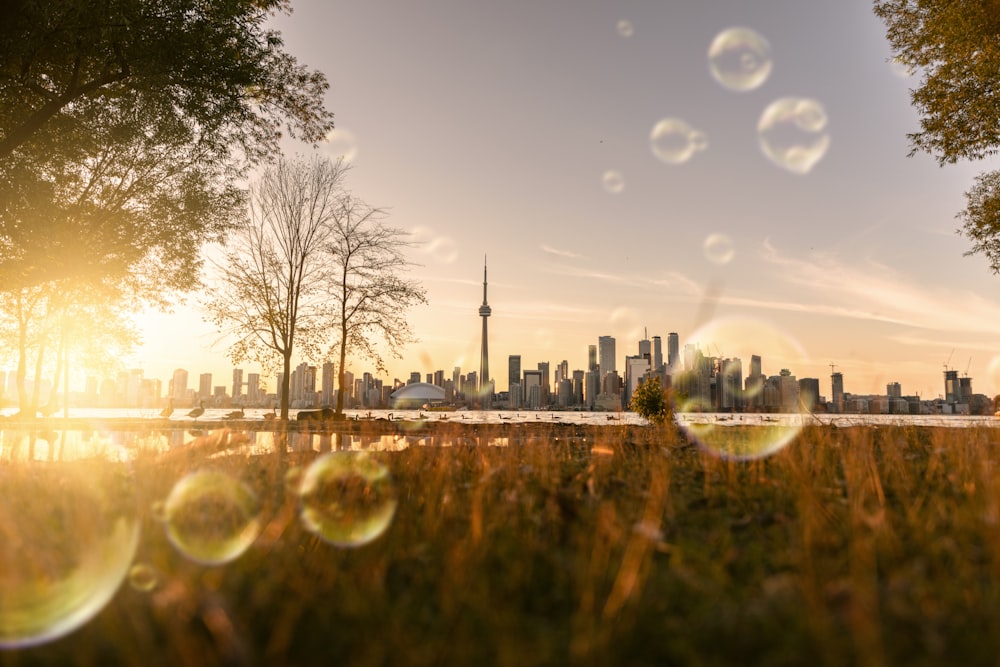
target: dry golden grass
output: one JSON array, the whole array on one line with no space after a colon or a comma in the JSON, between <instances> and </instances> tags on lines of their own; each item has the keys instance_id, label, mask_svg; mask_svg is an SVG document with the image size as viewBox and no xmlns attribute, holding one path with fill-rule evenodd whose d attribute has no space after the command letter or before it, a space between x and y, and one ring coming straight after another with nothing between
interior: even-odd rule
<instances>
[{"instance_id":1,"label":"dry golden grass","mask_svg":"<svg viewBox=\"0 0 1000 667\"><path fill-rule=\"evenodd\" d=\"M435 445L374 454L392 473L399 504L392 526L377 541L354 549L332 547L303 528L293 492L286 492L285 466L306 465L318 452L292 452L284 462L273 455L143 456L133 465L144 529L137 559L159 572L156 588L144 593L125 584L97 618L67 637L39 647L0 652L0 664L161 665L312 665L740 664L793 665L993 664L1000 648L1000 432L988 429L807 427L789 447L767 459L745 462L722 460L689 444L675 430L624 426L481 428L478 434L443 426L428 437ZM263 501L265 525L259 538L240 559L214 568L191 563L173 549L148 509L187 472L206 466L225 469L251 485ZM485 446L494 437L507 437L508 447Z\"/></svg>"}]
</instances>

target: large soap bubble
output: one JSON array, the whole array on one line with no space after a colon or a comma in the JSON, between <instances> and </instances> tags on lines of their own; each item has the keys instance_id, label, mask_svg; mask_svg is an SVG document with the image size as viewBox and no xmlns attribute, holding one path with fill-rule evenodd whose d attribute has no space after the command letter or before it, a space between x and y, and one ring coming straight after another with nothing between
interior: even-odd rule
<instances>
[{"instance_id":1,"label":"large soap bubble","mask_svg":"<svg viewBox=\"0 0 1000 667\"><path fill-rule=\"evenodd\" d=\"M703 243L703 251L707 259L716 264L726 264L730 262L735 255L735 248L732 240L728 235L720 233L712 233L706 237Z\"/></svg>"},{"instance_id":2,"label":"large soap bubble","mask_svg":"<svg viewBox=\"0 0 1000 667\"><path fill-rule=\"evenodd\" d=\"M800 399L798 382L793 372L807 363L806 355L801 346L789 335L766 321L747 318L722 318L706 324L691 335L685 346L684 371L673 376L674 395L680 396L676 407L678 423L690 438L709 451L725 458L748 459L763 457L778 451L792 441L801 429L802 419L798 413L808 409Z\"/></svg>"},{"instance_id":3,"label":"large soap bubble","mask_svg":"<svg viewBox=\"0 0 1000 667\"><path fill-rule=\"evenodd\" d=\"M702 132L693 128L683 120L676 118L666 118L659 121L653 128L650 136L651 148L655 156L662 161L671 164L679 164L687 162L696 153L706 149L708 144L706 135Z\"/></svg>"},{"instance_id":4,"label":"large soap bubble","mask_svg":"<svg viewBox=\"0 0 1000 667\"><path fill-rule=\"evenodd\" d=\"M256 495L246 484L220 471L202 470L191 473L176 483L164 504L165 528L168 539L180 553L192 560L206 565L216 565L231 561L243 554L256 538L261 529L260 510Z\"/></svg>"},{"instance_id":5,"label":"large soap bubble","mask_svg":"<svg viewBox=\"0 0 1000 667\"><path fill-rule=\"evenodd\" d=\"M39 644L62 636L85 624L107 604L126 576L138 546L139 528L131 476L123 464L95 460L0 466L0 571L0 648L10 648Z\"/></svg>"},{"instance_id":6,"label":"large soap bubble","mask_svg":"<svg viewBox=\"0 0 1000 667\"><path fill-rule=\"evenodd\" d=\"M798 174L807 174L823 158L829 147L831 137L825 132L827 117L821 104L815 100L803 98L782 98L770 104L763 112L758 123L758 136L762 151L776 165Z\"/></svg>"},{"instance_id":7,"label":"large soap bubble","mask_svg":"<svg viewBox=\"0 0 1000 667\"><path fill-rule=\"evenodd\" d=\"M364 545L376 539L389 527L398 505L389 470L365 452L344 452L331 452L316 459L303 474L299 489L301 508L301 519L306 528L325 541L336 546L353 547Z\"/></svg>"},{"instance_id":8,"label":"large soap bubble","mask_svg":"<svg viewBox=\"0 0 1000 667\"><path fill-rule=\"evenodd\" d=\"M348 163L354 162L358 154L358 144L357 139L353 132L341 128L337 128L330 131L324 138L320 145L320 150L334 159L341 158Z\"/></svg>"},{"instance_id":9,"label":"large soap bubble","mask_svg":"<svg viewBox=\"0 0 1000 667\"><path fill-rule=\"evenodd\" d=\"M735 27L720 32L711 43L708 52L709 67L714 78L723 86L733 91L747 91L755 89L764 83L770 74L772 67L769 42L757 32L747 28Z\"/></svg>"}]
</instances>

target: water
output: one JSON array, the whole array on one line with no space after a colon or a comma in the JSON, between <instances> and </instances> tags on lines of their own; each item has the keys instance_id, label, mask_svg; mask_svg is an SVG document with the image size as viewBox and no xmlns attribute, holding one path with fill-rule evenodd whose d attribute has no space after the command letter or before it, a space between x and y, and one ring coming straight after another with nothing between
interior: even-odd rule
<instances>
[{"instance_id":1,"label":"water","mask_svg":"<svg viewBox=\"0 0 1000 667\"><path fill-rule=\"evenodd\" d=\"M362 409L345 411L346 418L354 420L383 420L404 422L486 424L531 423L589 425L643 425L648 422L634 412L551 411L463 410L446 411ZM994 416L930 415L816 414L786 414L693 412L677 414L676 420L689 424L746 425L781 425L792 426L818 424L842 427L863 425L884 426L889 425L955 427L1000 426L1000 418ZM159 408L70 408L68 417L74 420L150 420L151 425L168 426L172 423L187 426L193 421L187 416L188 408L179 409L168 419L159 418ZM261 422L274 413L269 409L246 409L243 421L224 418L234 408L206 408L204 414L195 421L207 429L216 428L225 423L236 425L242 421ZM0 409L0 418L17 413L16 408ZM49 425L58 428L58 419L64 415L60 410ZM300 410L289 410L290 419L294 420Z\"/></svg>"}]
</instances>

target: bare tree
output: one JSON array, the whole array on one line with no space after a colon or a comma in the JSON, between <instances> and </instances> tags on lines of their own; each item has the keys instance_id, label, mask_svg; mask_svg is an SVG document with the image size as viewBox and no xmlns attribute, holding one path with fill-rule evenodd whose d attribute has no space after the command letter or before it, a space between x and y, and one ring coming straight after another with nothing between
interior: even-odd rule
<instances>
[{"instance_id":1,"label":"bare tree","mask_svg":"<svg viewBox=\"0 0 1000 667\"><path fill-rule=\"evenodd\" d=\"M300 352L309 359L317 357L325 334L324 304L327 251L332 231L336 226L343 194L341 181L347 169L342 162L315 158L310 161L282 159L267 170L251 188L249 215L227 242L223 261L215 262L216 284L210 288L206 304L209 320L218 327L222 337L235 339L228 352L234 364L252 359L272 371L276 355L282 359L281 420L288 420L291 361L293 352Z\"/></svg>"},{"instance_id":2,"label":"bare tree","mask_svg":"<svg viewBox=\"0 0 1000 667\"><path fill-rule=\"evenodd\" d=\"M398 348L414 339L404 314L408 307L426 302L426 292L418 283L401 277L400 272L413 264L406 259L403 250L414 245L404 231L383 225L384 211L371 207L349 195L344 195L336 211L333 227L327 243L325 257L329 273L327 289L333 331L336 338L333 349L337 351L339 360L336 411L337 419L343 416L345 388L345 366L348 353L355 353L374 362L379 371L385 371L384 361L372 338L381 338L394 356L399 356Z\"/></svg>"}]
</instances>

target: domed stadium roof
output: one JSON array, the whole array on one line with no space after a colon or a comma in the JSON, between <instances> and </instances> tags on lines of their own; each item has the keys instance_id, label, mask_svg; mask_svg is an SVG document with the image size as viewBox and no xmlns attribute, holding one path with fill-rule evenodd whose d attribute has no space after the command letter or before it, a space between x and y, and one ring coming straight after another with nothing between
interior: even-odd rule
<instances>
[{"instance_id":1,"label":"domed stadium roof","mask_svg":"<svg viewBox=\"0 0 1000 667\"><path fill-rule=\"evenodd\" d=\"M405 385L391 394L390 398L393 406L398 408L404 405L410 405L418 407L426 403L441 402L445 400L445 392L443 388L429 383L418 382Z\"/></svg>"}]
</instances>

